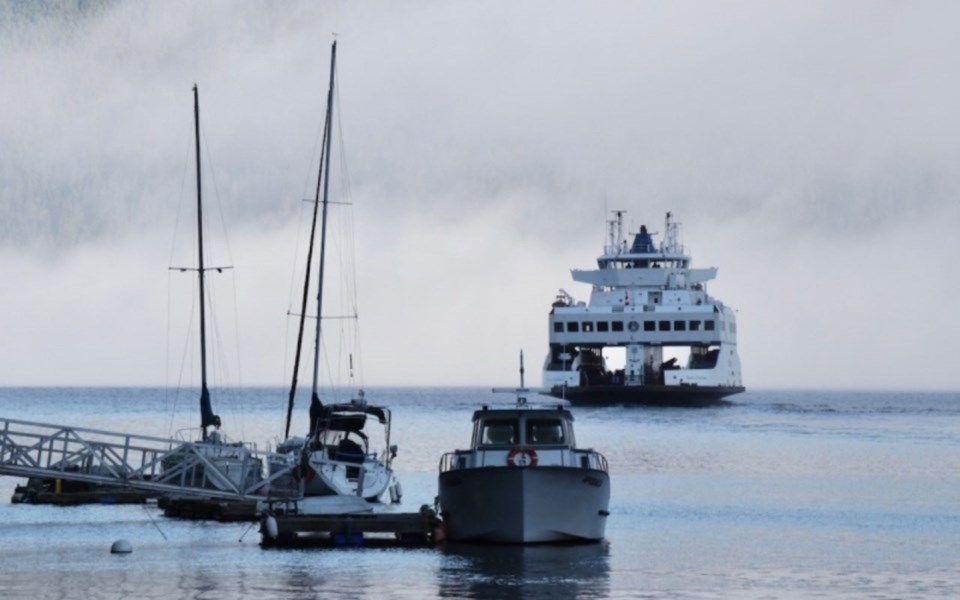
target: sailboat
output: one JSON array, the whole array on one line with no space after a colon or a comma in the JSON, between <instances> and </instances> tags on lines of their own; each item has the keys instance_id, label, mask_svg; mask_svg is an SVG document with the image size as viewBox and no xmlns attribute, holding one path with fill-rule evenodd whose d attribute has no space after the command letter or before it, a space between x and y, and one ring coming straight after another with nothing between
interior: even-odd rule
<instances>
[{"instance_id":1,"label":"sailboat","mask_svg":"<svg viewBox=\"0 0 960 600\"><path fill-rule=\"evenodd\" d=\"M201 377L200 402L200 421L201 439L184 445L181 453L173 453L165 459L163 465L165 470L176 468L184 469L184 483L189 486L215 488L223 490L248 488L263 479L263 468L261 459L254 457L248 448L241 443L228 442L220 430L222 423L221 418L213 412L207 379L205 279L205 273L211 269L220 272L231 267L206 267L204 259L202 187L201 180L200 134L198 86L193 85L196 170L198 263L198 267L170 267L181 272L196 270L199 280L199 322Z\"/></svg>"},{"instance_id":2,"label":"sailboat","mask_svg":"<svg viewBox=\"0 0 960 600\"><path fill-rule=\"evenodd\" d=\"M400 502L401 488L392 471L391 464L397 450L390 442L391 413L387 407L368 404L361 388L349 402L329 404L322 403L318 392L323 318L324 277L329 199L330 163L336 59L336 42L332 44L330 75L324 133L314 206L292 382L288 399L285 440L276 450L286 456L286 464L271 465L272 471L291 465L304 496L355 496L368 500L378 500L389 490L391 502ZM321 222L313 370L310 410L310 427L306 438L290 437L291 418L295 399L310 281L312 256L319 209L322 214ZM383 445L378 449L371 439L371 430L377 428L383 437Z\"/></svg>"}]
</instances>

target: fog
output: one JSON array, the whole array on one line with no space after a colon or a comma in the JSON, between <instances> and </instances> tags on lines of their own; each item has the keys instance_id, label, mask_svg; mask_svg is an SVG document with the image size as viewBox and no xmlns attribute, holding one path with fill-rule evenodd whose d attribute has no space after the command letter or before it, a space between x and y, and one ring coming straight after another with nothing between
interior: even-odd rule
<instances>
[{"instance_id":1,"label":"fog","mask_svg":"<svg viewBox=\"0 0 960 600\"><path fill-rule=\"evenodd\" d=\"M338 41L338 96L332 189L353 222L364 385L502 385L515 383L519 350L527 356L528 382L536 384L547 347L547 312L559 287L585 301L590 289L571 281L569 269L594 266L610 209L625 209L632 231L644 223L659 232L667 210L683 223L683 239L696 265L720 267L708 291L738 310L739 349L747 388L958 389L953 349L960 327L954 304L958 295L960 155L960 39L954 34L960 7L950 2L661 3L657 2L286 3L166 2L3 3L0 13L0 385L167 385L196 379L194 278L168 268L195 265L192 85L199 84L210 264L234 267L211 277L216 328L212 357L225 381L245 385L285 385L291 367L303 256L306 198L313 197L333 37ZM334 261L329 281L339 297L339 263Z\"/></svg>"}]
</instances>

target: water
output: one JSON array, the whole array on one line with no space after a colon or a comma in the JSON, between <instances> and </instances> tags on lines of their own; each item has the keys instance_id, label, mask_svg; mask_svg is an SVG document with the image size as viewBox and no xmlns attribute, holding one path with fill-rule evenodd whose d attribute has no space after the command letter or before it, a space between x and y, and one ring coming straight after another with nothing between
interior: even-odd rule
<instances>
[{"instance_id":1,"label":"water","mask_svg":"<svg viewBox=\"0 0 960 600\"><path fill-rule=\"evenodd\" d=\"M479 598L923 598L960 596L960 394L754 391L736 397L730 406L701 409L575 408L578 442L604 452L611 464L612 496L606 543L571 547L454 547L431 549L357 549L261 550L257 531L250 526L165 519L154 507L124 506L43 507L0 503L0 587L4 597L115 598L364 598L474 597ZM472 410L481 403L509 403L512 399L481 389L407 389L371 389L367 398L394 409L393 441L401 447L395 466L404 486L406 510L432 503L436 492L436 469L441 453L468 444ZM195 394L146 389L0 389L0 417L165 436L196 421ZM226 431L263 447L283 429L283 390L246 389L213 394ZM135 551L126 557L108 554L112 541L127 538ZM0 497L4 503L19 480L0 477ZM297 432L308 424L303 407L294 417Z\"/></svg>"}]
</instances>

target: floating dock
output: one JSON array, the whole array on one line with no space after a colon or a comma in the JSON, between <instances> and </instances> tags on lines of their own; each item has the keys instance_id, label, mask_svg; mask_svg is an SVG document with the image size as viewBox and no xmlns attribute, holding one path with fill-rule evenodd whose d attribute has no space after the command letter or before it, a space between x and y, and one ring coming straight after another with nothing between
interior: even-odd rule
<instances>
[{"instance_id":1,"label":"floating dock","mask_svg":"<svg viewBox=\"0 0 960 600\"><path fill-rule=\"evenodd\" d=\"M442 525L434 510L424 504L417 513L374 512L338 515L268 514L261 519L261 546L266 547L336 547L340 546L379 547L432 547L438 540Z\"/></svg>"},{"instance_id":2,"label":"floating dock","mask_svg":"<svg viewBox=\"0 0 960 600\"><path fill-rule=\"evenodd\" d=\"M258 520L257 501L249 500L226 500L218 498L207 498L162 496L157 503L158 507L163 509L165 516L173 518L205 520L214 520L223 522L254 521Z\"/></svg>"},{"instance_id":3,"label":"floating dock","mask_svg":"<svg viewBox=\"0 0 960 600\"><path fill-rule=\"evenodd\" d=\"M67 480L30 478L27 485L17 485L11 499L12 503L36 504L66 506L90 504L143 504L152 499L157 498L157 493L115 486L104 486Z\"/></svg>"}]
</instances>

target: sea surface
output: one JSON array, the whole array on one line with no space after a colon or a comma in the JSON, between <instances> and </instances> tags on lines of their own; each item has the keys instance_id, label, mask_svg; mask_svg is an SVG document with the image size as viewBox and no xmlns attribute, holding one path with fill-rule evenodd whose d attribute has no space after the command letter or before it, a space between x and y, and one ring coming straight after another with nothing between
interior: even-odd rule
<instances>
[{"instance_id":1,"label":"sea surface","mask_svg":"<svg viewBox=\"0 0 960 600\"><path fill-rule=\"evenodd\" d=\"M168 519L154 506L86 506L65 508L9 504L17 479L0 476L0 597L5 598L470 598L858 598L960 598L960 393L753 391L734 397L729 405L698 409L617 407L573 409L579 446L599 449L609 460L613 492L605 543L567 547L522 547L450 546L427 549L361 548L262 550L256 526ZM400 446L395 468L404 486L404 510L434 502L438 461L444 452L469 445L472 411L482 404L511 404L514 398L483 389L384 388L367 390L367 400L393 409L392 442ZM199 419L195 392L135 388L0 388L0 417L168 437ZM213 404L230 436L266 446L283 433L286 393L279 389L214 390ZM112 541L122 538L132 542L132 555L110 555ZM294 433L307 427L306 408L295 410Z\"/></svg>"}]
</instances>

